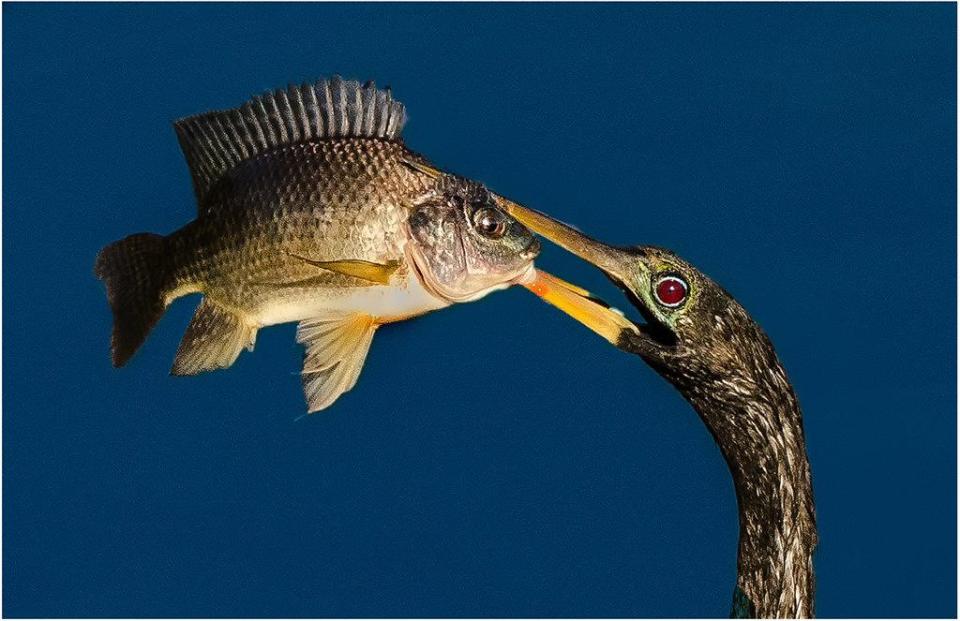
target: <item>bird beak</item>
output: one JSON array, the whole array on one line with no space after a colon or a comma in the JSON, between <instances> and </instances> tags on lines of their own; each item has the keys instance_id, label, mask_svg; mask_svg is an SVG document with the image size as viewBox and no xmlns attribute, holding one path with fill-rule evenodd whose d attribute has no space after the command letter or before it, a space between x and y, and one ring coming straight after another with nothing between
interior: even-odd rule
<instances>
[{"instance_id":1,"label":"bird beak","mask_svg":"<svg viewBox=\"0 0 960 621\"><path fill-rule=\"evenodd\" d=\"M621 313L607 305L584 289L537 269L535 278L525 286L545 301L556 307L601 336L612 344L617 345L624 331L638 332L636 326ZM622 250L600 243L567 225L538 212L501 198L501 207L528 228L596 266L615 279L619 279L624 264Z\"/></svg>"},{"instance_id":2,"label":"bird beak","mask_svg":"<svg viewBox=\"0 0 960 621\"><path fill-rule=\"evenodd\" d=\"M638 332L635 325L621 314L593 296L587 291L541 270L537 269L533 280L523 285L545 301L559 309L587 327L615 346L617 345L624 331Z\"/></svg>"},{"instance_id":3,"label":"bird beak","mask_svg":"<svg viewBox=\"0 0 960 621\"><path fill-rule=\"evenodd\" d=\"M624 251L602 243L587 236L571 226L554 219L540 212L522 206L500 196L500 206L513 217L534 232L548 239L561 247L598 267L610 276L619 279L624 263L623 257Z\"/></svg>"}]
</instances>

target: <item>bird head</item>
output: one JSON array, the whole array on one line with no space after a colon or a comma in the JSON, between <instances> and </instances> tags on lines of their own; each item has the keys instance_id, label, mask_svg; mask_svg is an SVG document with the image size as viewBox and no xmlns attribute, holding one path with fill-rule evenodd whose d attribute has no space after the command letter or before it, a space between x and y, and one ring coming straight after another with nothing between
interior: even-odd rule
<instances>
[{"instance_id":1,"label":"bird head","mask_svg":"<svg viewBox=\"0 0 960 621\"><path fill-rule=\"evenodd\" d=\"M528 287L546 301L556 306L605 338L619 348L639 355L681 389L697 390L714 380L723 380L731 389L744 382L754 384L772 363L779 367L768 338L733 297L707 276L671 251L653 246L616 247L601 243L573 228L539 212L506 201L503 208L533 231L600 268L626 295L642 316L643 323L632 321L586 291L541 271Z\"/></svg>"}]
</instances>

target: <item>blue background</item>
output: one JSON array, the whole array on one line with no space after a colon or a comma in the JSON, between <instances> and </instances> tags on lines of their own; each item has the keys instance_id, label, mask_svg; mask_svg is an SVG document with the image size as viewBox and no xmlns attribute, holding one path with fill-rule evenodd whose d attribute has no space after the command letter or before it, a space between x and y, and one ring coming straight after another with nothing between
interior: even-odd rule
<instances>
[{"instance_id":1,"label":"blue background","mask_svg":"<svg viewBox=\"0 0 960 621\"><path fill-rule=\"evenodd\" d=\"M109 310L91 265L100 246L134 231L170 232L194 217L191 183L169 122L180 116L240 104L250 93L335 73L390 84L411 113L406 142L438 163L615 243L659 243L676 250L733 291L772 336L804 406L821 536L816 559L818 612L825 616L954 616L956 612L956 90L954 5L270 5L4 5L3 202L3 613L7 616L648 616L724 616L735 582L737 515L731 480L712 439L688 405L638 358L622 354L519 288L379 331L358 387L325 413L305 419L293 325L266 329L231 370L188 379L168 377L169 363L198 298L177 301L127 369L113 370L108 361ZM549 246L539 264L608 295L613 291L593 269Z\"/></svg>"}]
</instances>

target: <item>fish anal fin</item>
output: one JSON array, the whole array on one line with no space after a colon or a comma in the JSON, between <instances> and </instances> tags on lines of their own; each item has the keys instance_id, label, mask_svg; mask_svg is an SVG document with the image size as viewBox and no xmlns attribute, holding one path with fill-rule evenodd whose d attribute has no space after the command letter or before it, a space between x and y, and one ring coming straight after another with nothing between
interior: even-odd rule
<instances>
[{"instance_id":1,"label":"fish anal fin","mask_svg":"<svg viewBox=\"0 0 960 621\"><path fill-rule=\"evenodd\" d=\"M237 313L204 298L198 307L180 343L171 371L171 375L194 375L202 372L231 366L243 348L252 349L256 338L257 328L246 321Z\"/></svg>"},{"instance_id":2,"label":"fish anal fin","mask_svg":"<svg viewBox=\"0 0 960 621\"><path fill-rule=\"evenodd\" d=\"M388 284L392 275L399 267L401 263L397 260L391 260L384 263L379 263L362 260L349 260L317 261L297 255L290 255L316 267L378 284Z\"/></svg>"},{"instance_id":3,"label":"fish anal fin","mask_svg":"<svg viewBox=\"0 0 960 621\"><path fill-rule=\"evenodd\" d=\"M353 314L304 320L298 326L297 341L306 347L302 373L302 381L309 413L328 408L339 396L353 388L362 369L378 323L370 314Z\"/></svg>"}]
</instances>

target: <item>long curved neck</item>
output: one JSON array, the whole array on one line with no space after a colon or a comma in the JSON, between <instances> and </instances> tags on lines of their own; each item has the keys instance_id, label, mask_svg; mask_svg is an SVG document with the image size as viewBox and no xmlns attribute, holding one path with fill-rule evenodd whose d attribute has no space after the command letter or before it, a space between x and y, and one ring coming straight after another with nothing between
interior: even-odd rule
<instances>
[{"instance_id":1,"label":"long curved neck","mask_svg":"<svg viewBox=\"0 0 960 621\"><path fill-rule=\"evenodd\" d=\"M759 381L746 374L735 381L724 377L722 386L700 385L698 389L682 390L716 439L733 476L738 501L740 529L737 586L732 616L770 618L813 617L814 582L812 556L817 540L811 479L800 410L794 393L778 361L773 357L757 374Z\"/></svg>"}]
</instances>

